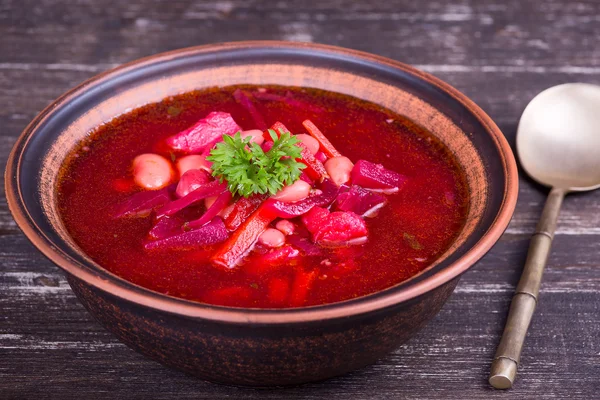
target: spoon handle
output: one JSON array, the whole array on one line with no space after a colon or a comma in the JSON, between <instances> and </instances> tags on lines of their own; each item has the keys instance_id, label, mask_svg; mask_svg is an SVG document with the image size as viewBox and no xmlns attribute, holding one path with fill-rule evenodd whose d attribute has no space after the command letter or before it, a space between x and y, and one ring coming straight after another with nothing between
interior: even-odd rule
<instances>
[{"instance_id":1,"label":"spoon handle","mask_svg":"<svg viewBox=\"0 0 600 400\"><path fill-rule=\"evenodd\" d=\"M516 374L521 352L527 331L536 306L543 272L550 250L562 201L566 193L564 189L553 188L549 194L535 232L531 240L525 265L511 304L505 328L491 367L489 382L492 386L498 389L507 389L512 387Z\"/></svg>"}]
</instances>

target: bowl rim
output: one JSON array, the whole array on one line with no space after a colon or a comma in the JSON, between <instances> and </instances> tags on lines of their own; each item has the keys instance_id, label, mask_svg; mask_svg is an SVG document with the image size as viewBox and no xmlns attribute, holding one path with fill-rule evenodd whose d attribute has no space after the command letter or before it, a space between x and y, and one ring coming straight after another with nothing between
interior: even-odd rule
<instances>
[{"instance_id":1,"label":"bowl rim","mask_svg":"<svg viewBox=\"0 0 600 400\"><path fill-rule=\"evenodd\" d=\"M125 300L154 309L186 317L241 324L285 324L343 318L375 311L394 306L418 297L456 278L467 270L489 251L502 235L511 220L516 205L518 190L518 173L514 155L505 137L490 117L469 98L453 87L434 76L398 61L366 52L323 44L277 41L238 41L189 47L161 53L135 60L93 76L62 95L48 105L29 123L17 139L9 155L5 175L5 192L9 209L17 224L33 245L55 264L69 274L103 291ZM468 110L481 124L493 140L497 148L502 168L505 174L504 195L498 212L489 228L469 250L455 261L439 271L414 284L396 287L387 293L376 292L379 296L368 295L346 301L317 306L288 309L258 309L215 306L173 297L144 288L110 274L102 276L96 271L71 259L56 248L35 223L25 207L19 185L19 168L24 148L40 123L54 110L60 107L92 85L109 79L115 75L150 64L160 62L187 55L218 51L264 47L312 50L373 62L400 70L442 90Z\"/></svg>"}]
</instances>

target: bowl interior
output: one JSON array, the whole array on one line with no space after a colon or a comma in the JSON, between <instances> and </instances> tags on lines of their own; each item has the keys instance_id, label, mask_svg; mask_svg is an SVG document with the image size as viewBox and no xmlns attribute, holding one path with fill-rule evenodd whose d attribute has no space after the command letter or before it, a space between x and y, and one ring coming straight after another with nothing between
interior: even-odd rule
<instances>
[{"instance_id":1,"label":"bowl interior","mask_svg":"<svg viewBox=\"0 0 600 400\"><path fill-rule=\"evenodd\" d=\"M68 93L41 114L28 128L15 149L18 159L15 163L15 183L20 191L21 206L39 234L66 259L82 268L87 268L108 279L117 279L87 257L70 238L61 221L57 210L55 190L58 170L69 150L93 129L127 111L146 104L160 101L165 97L205 87L241 84L274 84L313 87L351 95L381 105L407 117L439 138L455 155L465 171L470 191L470 207L466 224L451 248L422 273L395 287L413 285L428 278L465 256L492 227L501 209L506 207L510 167L514 162L511 154L505 154L498 137L489 132L497 129L480 110L452 88L425 74L389 60L356 52L322 46L293 44L240 43L187 49L138 61L97 77Z\"/></svg>"}]
</instances>

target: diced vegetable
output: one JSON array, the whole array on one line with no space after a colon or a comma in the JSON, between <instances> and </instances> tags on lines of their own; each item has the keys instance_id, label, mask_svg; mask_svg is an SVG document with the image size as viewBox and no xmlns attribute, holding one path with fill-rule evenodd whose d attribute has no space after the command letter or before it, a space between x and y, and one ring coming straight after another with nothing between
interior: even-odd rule
<instances>
[{"instance_id":1,"label":"diced vegetable","mask_svg":"<svg viewBox=\"0 0 600 400\"><path fill-rule=\"evenodd\" d=\"M225 224L226 228L230 231L236 230L254 211L256 211L268 196L264 195L254 195L247 198L241 198L235 203L231 212L225 220Z\"/></svg>"},{"instance_id":2,"label":"diced vegetable","mask_svg":"<svg viewBox=\"0 0 600 400\"><path fill-rule=\"evenodd\" d=\"M214 202L199 219L190 222L186 224L186 228L190 228L192 229L204 226L215 217L228 205L232 198L232 194L227 189L220 194Z\"/></svg>"},{"instance_id":3,"label":"diced vegetable","mask_svg":"<svg viewBox=\"0 0 600 400\"><path fill-rule=\"evenodd\" d=\"M141 217L149 215L151 211L160 207L166 204L170 201L170 193L173 189L172 186L155 191L142 191L134 194L118 207L114 215L114 218L128 217Z\"/></svg>"},{"instance_id":4,"label":"diced vegetable","mask_svg":"<svg viewBox=\"0 0 600 400\"><path fill-rule=\"evenodd\" d=\"M166 215L170 216L187 207L195 203L208 197L220 194L227 189L227 182L220 183L219 181L212 181L203 185L181 198L170 202L161 208L158 212L158 216Z\"/></svg>"},{"instance_id":5,"label":"diced vegetable","mask_svg":"<svg viewBox=\"0 0 600 400\"><path fill-rule=\"evenodd\" d=\"M303 305L306 301L308 294L309 290L311 289L318 274L318 270L313 270L308 272L298 269L295 274L294 280L292 284L292 290L290 296L290 305L294 307L298 307Z\"/></svg>"},{"instance_id":6,"label":"diced vegetable","mask_svg":"<svg viewBox=\"0 0 600 400\"><path fill-rule=\"evenodd\" d=\"M221 139L222 135L231 135L242 130L233 119L229 113L223 112L211 112L204 118L198 121L195 125L172 136L166 139L167 145L176 150L186 153L201 153L206 149L212 147L215 143Z\"/></svg>"},{"instance_id":7,"label":"diced vegetable","mask_svg":"<svg viewBox=\"0 0 600 400\"><path fill-rule=\"evenodd\" d=\"M313 122L309 120L305 120L302 124L306 128L310 135L316 139L319 142L321 150L330 157L338 157L343 155L338 152L335 148L327 138L316 126Z\"/></svg>"},{"instance_id":8,"label":"diced vegetable","mask_svg":"<svg viewBox=\"0 0 600 400\"><path fill-rule=\"evenodd\" d=\"M148 153L139 155L132 161L134 182L141 187L150 190L155 190L160 189L168 185L172 180L174 176L173 169L170 161L160 155Z\"/></svg>"},{"instance_id":9,"label":"diced vegetable","mask_svg":"<svg viewBox=\"0 0 600 400\"><path fill-rule=\"evenodd\" d=\"M161 250L184 249L199 247L213 244L221 242L227 239L228 234L221 219L216 217L208 224L200 228L170 236L158 240L146 242L144 246L145 250Z\"/></svg>"},{"instance_id":10,"label":"diced vegetable","mask_svg":"<svg viewBox=\"0 0 600 400\"><path fill-rule=\"evenodd\" d=\"M338 194L336 201L337 208L342 211L351 211L364 217L372 217L379 209L385 205L387 201L385 197L356 185L352 185L348 191Z\"/></svg>"},{"instance_id":11,"label":"diced vegetable","mask_svg":"<svg viewBox=\"0 0 600 400\"><path fill-rule=\"evenodd\" d=\"M325 179L321 185L320 191L317 191L310 195L306 198L297 202L287 203L270 198L265 202L265 206L271 210L271 212L281 218L291 218L299 216L309 211L316 206L325 206L333 202L339 192L339 188L329 180Z\"/></svg>"},{"instance_id":12,"label":"diced vegetable","mask_svg":"<svg viewBox=\"0 0 600 400\"><path fill-rule=\"evenodd\" d=\"M257 209L232 235L215 253L211 259L213 264L227 269L231 269L235 267L250 250L257 240L260 235L276 217L263 206Z\"/></svg>"},{"instance_id":13,"label":"diced vegetable","mask_svg":"<svg viewBox=\"0 0 600 400\"><path fill-rule=\"evenodd\" d=\"M254 122L256 127L262 130L266 129L267 125L263 117L256 108L256 107L252 102L248 93L240 89L234 91L233 95L235 99L242 107L246 109L251 116Z\"/></svg>"},{"instance_id":14,"label":"diced vegetable","mask_svg":"<svg viewBox=\"0 0 600 400\"><path fill-rule=\"evenodd\" d=\"M324 164L328 159L327 155L321 151L319 151L315 154L315 158L319 161Z\"/></svg>"},{"instance_id":15,"label":"diced vegetable","mask_svg":"<svg viewBox=\"0 0 600 400\"><path fill-rule=\"evenodd\" d=\"M407 179L404 175L398 173L387 169L381 165L372 163L365 160L359 160L355 165L352 171L352 183L372 190L379 190L385 193L393 193L398 191L403 185Z\"/></svg>"},{"instance_id":16,"label":"diced vegetable","mask_svg":"<svg viewBox=\"0 0 600 400\"><path fill-rule=\"evenodd\" d=\"M181 177L177 186L176 191L176 195L181 198L186 196L190 193L204 185L210 182L212 179L210 175L207 171L198 169L192 169L185 172Z\"/></svg>"},{"instance_id":17,"label":"diced vegetable","mask_svg":"<svg viewBox=\"0 0 600 400\"><path fill-rule=\"evenodd\" d=\"M319 207L314 207L311 211L302 217L302 219L308 229L312 234L314 242L327 247L335 247L340 246L362 244L366 241L367 231L366 225L363 219L353 212L344 212L340 211L331 213L327 210Z\"/></svg>"},{"instance_id":18,"label":"diced vegetable","mask_svg":"<svg viewBox=\"0 0 600 400\"><path fill-rule=\"evenodd\" d=\"M182 227L184 221L176 216L172 217L164 216L158 220L158 221L149 232L149 236L153 239L160 239L177 234L183 232Z\"/></svg>"}]
</instances>

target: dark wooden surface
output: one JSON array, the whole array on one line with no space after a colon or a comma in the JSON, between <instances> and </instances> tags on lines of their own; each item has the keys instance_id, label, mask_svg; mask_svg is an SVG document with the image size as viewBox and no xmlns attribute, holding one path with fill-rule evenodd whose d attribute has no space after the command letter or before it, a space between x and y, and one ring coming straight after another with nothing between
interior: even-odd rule
<instances>
[{"instance_id":1,"label":"dark wooden surface","mask_svg":"<svg viewBox=\"0 0 600 400\"><path fill-rule=\"evenodd\" d=\"M291 389L262 391L213 385L167 369L131 351L97 324L77 301L60 272L31 246L11 219L4 198L0 195L0 399L153 398L250 398L364 399L369 398L444 399L501 399L597 398L600 358L600 192L568 197L564 204L553 249L543 282L540 303L528 336L516 387L508 392L493 391L486 383L488 368L500 336L510 299L526 254L528 240L543 205L545 191L522 176L518 207L510 227L499 243L477 266L467 273L442 311L418 336L376 365L343 377ZM0 165L4 166L11 146L22 129L51 100L88 77L119 64L154 53L204 43L250 39L279 39L322 42L368 51L412 64L449 82L477 102L497 122L513 146L519 116L527 102L541 90L560 83L576 81L600 83L600 1L523 1L515 0L411 1L371 0L367 2L324 0L309 5L298 1L267 2L249 1L98 1L2 0L0 4Z\"/></svg>"}]
</instances>

